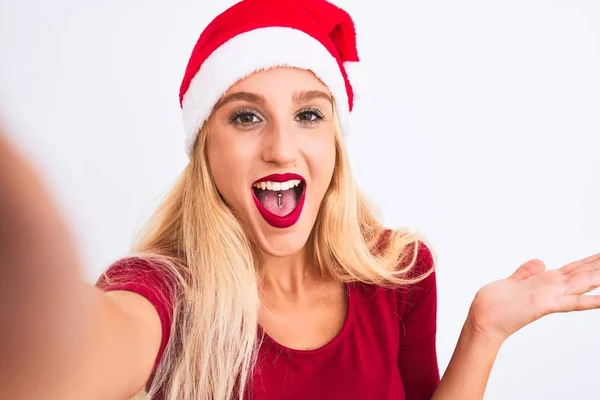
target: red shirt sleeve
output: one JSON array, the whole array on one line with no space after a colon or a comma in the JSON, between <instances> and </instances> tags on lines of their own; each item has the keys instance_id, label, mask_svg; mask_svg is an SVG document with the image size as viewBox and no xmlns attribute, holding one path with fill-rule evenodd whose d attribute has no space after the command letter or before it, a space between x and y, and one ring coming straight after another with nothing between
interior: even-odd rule
<instances>
[{"instance_id":1,"label":"red shirt sleeve","mask_svg":"<svg viewBox=\"0 0 600 400\"><path fill-rule=\"evenodd\" d=\"M405 390L406 400L430 400L439 383L440 379L436 348L437 290L435 271L421 282L402 289L398 295L398 310L400 318L400 340L398 364ZM434 260L430 251L424 244L420 242L416 265L413 270L416 277L427 271L434 265Z\"/></svg>"},{"instance_id":2,"label":"red shirt sleeve","mask_svg":"<svg viewBox=\"0 0 600 400\"><path fill-rule=\"evenodd\" d=\"M154 306L158 313L161 321L162 333L161 344L157 356L154 368L158 365L164 352L169 339L172 321L173 311L173 291L174 285L169 273L166 268L141 258L132 257L122 259L112 264L98 280L96 286L105 291L121 290L134 292L144 297Z\"/></svg>"}]
</instances>

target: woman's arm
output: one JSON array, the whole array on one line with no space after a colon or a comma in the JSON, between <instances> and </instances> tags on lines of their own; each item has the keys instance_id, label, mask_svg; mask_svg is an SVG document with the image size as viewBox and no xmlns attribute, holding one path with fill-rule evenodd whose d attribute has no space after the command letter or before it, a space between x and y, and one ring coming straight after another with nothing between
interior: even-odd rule
<instances>
[{"instance_id":1,"label":"woman's arm","mask_svg":"<svg viewBox=\"0 0 600 400\"><path fill-rule=\"evenodd\" d=\"M502 342L485 336L476 330L469 317L463 328L451 360L431 400L447 400L460 398L462 400L478 400L483 399L485 391L492 368L501 346Z\"/></svg>"},{"instance_id":2,"label":"woman's arm","mask_svg":"<svg viewBox=\"0 0 600 400\"><path fill-rule=\"evenodd\" d=\"M432 400L448 400L452 399L471 400L478 400L483 398L492 367L502 343L514 333L529 324L549 314L600 309L600 295L589 295L585 294L600 286L600 253L574 262L559 269L546 271L544 263L536 259L528 261L518 268L510 277L490 283L479 290L473 302L451 361L434 395Z\"/></svg>"},{"instance_id":3,"label":"woman's arm","mask_svg":"<svg viewBox=\"0 0 600 400\"><path fill-rule=\"evenodd\" d=\"M103 399L129 396L142 387L151 371L161 342L161 326L158 314L150 302L137 294L122 292L107 294L85 283L80 276L80 262L70 234L33 169L0 132L0 322L0 398L69 398Z\"/></svg>"}]
</instances>

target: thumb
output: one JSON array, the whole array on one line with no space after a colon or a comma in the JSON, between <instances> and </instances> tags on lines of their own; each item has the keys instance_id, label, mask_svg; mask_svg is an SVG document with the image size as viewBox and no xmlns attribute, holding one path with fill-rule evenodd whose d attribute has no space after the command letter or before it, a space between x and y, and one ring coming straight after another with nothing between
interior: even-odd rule
<instances>
[{"instance_id":1,"label":"thumb","mask_svg":"<svg viewBox=\"0 0 600 400\"><path fill-rule=\"evenodd\" d=\"M508 279L511 280L518 281L523 280L540 273L544 271L546 267L544 262L538 259L532 259L521 265Z\"/></svg>"}]
</instances>

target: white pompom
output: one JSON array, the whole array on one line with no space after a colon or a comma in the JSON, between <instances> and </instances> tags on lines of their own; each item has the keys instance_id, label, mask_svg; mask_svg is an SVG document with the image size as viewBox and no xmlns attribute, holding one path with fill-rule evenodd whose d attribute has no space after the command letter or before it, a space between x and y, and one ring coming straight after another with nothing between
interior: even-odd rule
<instances>
[{"instance_id":1,"label":"white pompom","mask_svg":"<svg viewBox=\"0 0 600 400\"><path fill-rule=\"evenodd\" d=\"M369 84L369 74L363 63L351 61L347 61L343 63L349 81L352 87L355 99L363 97L367 92Z\"/></svg>"}]
</instances>

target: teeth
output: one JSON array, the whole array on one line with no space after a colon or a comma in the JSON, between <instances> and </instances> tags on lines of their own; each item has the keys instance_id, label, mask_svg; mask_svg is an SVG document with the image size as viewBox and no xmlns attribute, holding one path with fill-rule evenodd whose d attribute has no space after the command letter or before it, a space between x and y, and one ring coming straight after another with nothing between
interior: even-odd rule
<instances>
[{"instance_id":1,"label":"teeth","mask_svg":"<svg viewBox=\"0 0 600 400\"><path fill-rule=\"evenodd\" d=\"M252 185L256 188L264 190L267 189L267 190L280 191L287 190L297 186L301 183L301 180L289 180L285 182L281 182L263 181Z\"/></svg>"}]
</instances>

